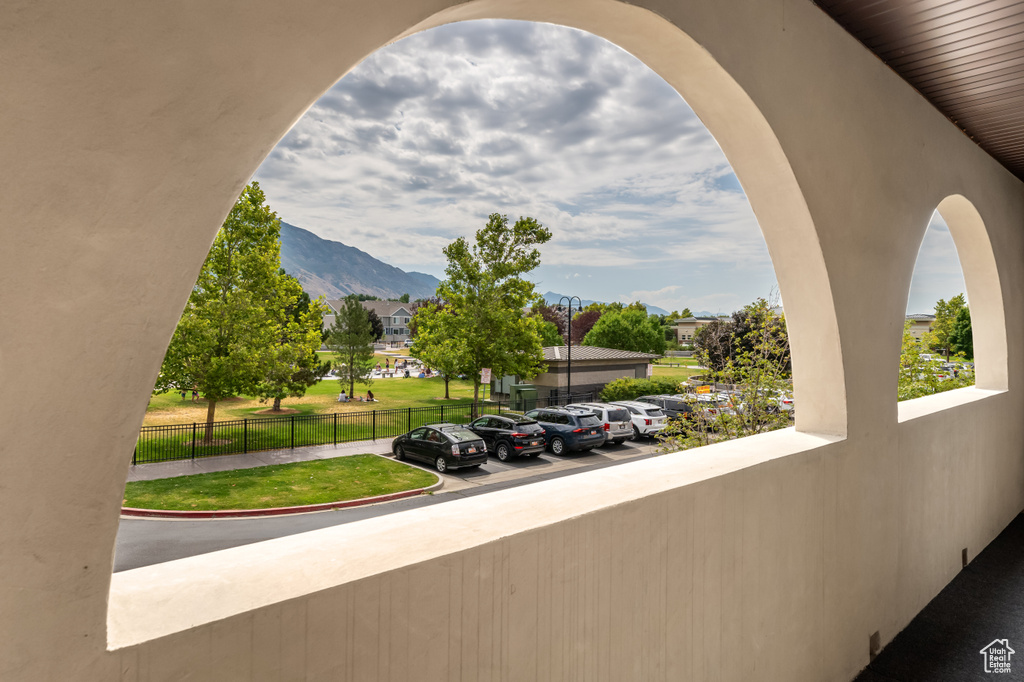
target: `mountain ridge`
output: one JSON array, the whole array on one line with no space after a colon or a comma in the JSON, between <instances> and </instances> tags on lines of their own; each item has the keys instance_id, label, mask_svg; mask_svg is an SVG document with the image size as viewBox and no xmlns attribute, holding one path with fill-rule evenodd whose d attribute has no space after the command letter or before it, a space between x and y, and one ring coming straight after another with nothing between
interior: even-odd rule
<instances>
[{"instance_id":1,"label":"mountain ridge","mask_svg":"<svg viewBox=\"0 0 1024 682\"><path fill-rule=\"evenodd\" d=\"M351 294L363 294L385 299L396 299L407 293L413 299L433 296L439 280L432 275L418 272L407 272L386 263L357 248L335 241L324 239L303 228L281 221L281 267L290 275L296 278L312 298L323 296L328 299L339 299Z\"/></svg>"}]
</instances>

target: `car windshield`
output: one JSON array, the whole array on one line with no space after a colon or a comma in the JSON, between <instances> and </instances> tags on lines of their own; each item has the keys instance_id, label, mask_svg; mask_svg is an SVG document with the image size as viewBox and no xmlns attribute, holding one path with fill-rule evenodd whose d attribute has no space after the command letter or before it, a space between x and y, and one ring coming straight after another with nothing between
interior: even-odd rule
<instances>
[{"instance_id":1,"label":"car windshield","mask_svg":"<svg viewBox=\"0 0 1024 682\"><path fill-rule=\"evenodd\" d=\"M603 424L597 416L590 414L586 415L580 415L580 422L582 426L595 426Z\"/></svg>"},{"instance_id":2,"label":"car windshield","mask_svg":"<svg viewBox=\"0 0 1024 682\"><path fill-rule=\"evenodd\" d=\"M472 440L477 440L481 437L467 429L460 428L456 429L446 429L444 432L450 439L456 442L460 442Z\"/></svg>"},{"instance_id":3,"label":"car windshield","mask_svg":"<svg viewBox=\"0 0 1024 682\"><path fill-rule=\"evenodd\" d=\"M512 420L515 425L529 425L536 424L536 420L526 416L522 415L509 414L505 414L501 415Z\"/></svg>"}]
</instances>

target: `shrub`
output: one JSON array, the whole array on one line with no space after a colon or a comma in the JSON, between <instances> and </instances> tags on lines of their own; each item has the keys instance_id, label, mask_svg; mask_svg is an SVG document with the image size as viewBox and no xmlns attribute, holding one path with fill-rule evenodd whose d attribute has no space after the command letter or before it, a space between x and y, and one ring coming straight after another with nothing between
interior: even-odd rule
<instances>
[{"instance_id":1,"label":"shrub","mask_svg":"<svg viewBox=\"0 0 1024 682\"><path fill-rule=\"evenodd\" d=\"M624 378L612 381L605 386L600 395L602 401L608 402L612 401L631 400L643 395L670 394L680 393L681 385L679 381L667 378L641 379L628 379Z\"/></svg>"}]
</instances>

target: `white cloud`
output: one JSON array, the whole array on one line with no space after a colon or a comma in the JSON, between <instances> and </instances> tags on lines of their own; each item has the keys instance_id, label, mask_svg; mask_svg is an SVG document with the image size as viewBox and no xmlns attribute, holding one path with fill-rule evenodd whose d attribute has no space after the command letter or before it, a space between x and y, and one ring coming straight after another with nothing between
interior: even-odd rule
<instances>
[{"instance_id":1,"label":"white cloud","mask_svg":"<svg viewBox=\"0 0 1024 682\"><path fill-rule=\"evenodd\" d=\"M399 267L443 275L442 247L458 236L470 236L494 212L533 216L553 231L536 280L564 280L571 268L574 293L590 299L617 300L624 291L665 292L660 307L719 310L766 295L776 277L754 215L717 143L677 93L642 63L611 43L578 30L546 24L506 21L478 21L450 24L410 36L371 55L329 90L280 142L255 175L283 220L358 248Z\"/></svg>"}]
</instances>

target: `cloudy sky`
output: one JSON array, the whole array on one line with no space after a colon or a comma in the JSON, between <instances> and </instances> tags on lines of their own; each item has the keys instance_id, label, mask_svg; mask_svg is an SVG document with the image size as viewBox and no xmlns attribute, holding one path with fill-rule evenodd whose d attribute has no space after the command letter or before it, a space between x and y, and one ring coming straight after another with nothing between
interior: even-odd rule
<instances>
[{"instance_id":1,"label":"cloudy sky","mask_svg":"<svg viewBox=\"0 0 1024 682\"><path fill-rule=\"evenodd\" d=\"M444 277L443 246L459 236L471 236L493 212L534 217L554 232L552 241L542 248L542 266L533 274L539 288L596 300L642 301L670 310L684 308L727 313L773 290L775 277L760 229L736 178L716 142L677 93L655 73L615 45L587 33L553 25L506 21L474 21L443 26L407 38L373 54L326 93L282 140L256 173L271 205L285 221L360 249L392 265ZM915 284L909 307L914 313L963 290L962 282L949 288L944 279L950 270L960 271L945 227L930 231L922 252L929 281Z\"/></svg>"}]
</instances>

